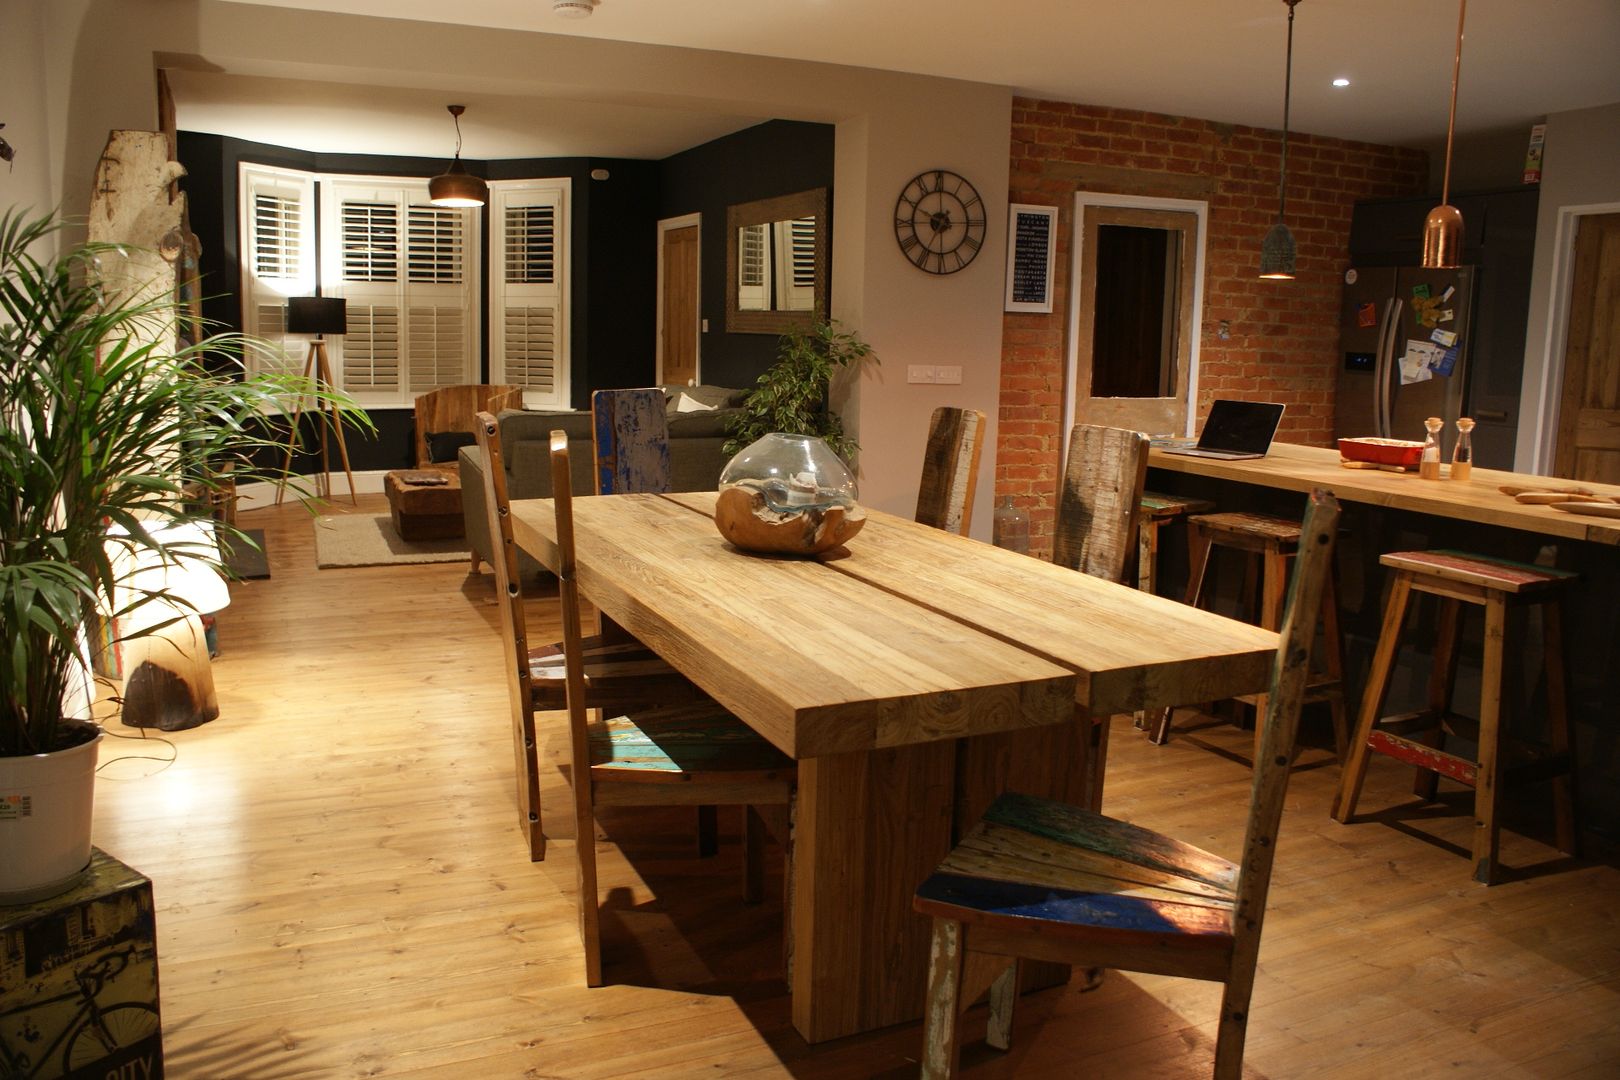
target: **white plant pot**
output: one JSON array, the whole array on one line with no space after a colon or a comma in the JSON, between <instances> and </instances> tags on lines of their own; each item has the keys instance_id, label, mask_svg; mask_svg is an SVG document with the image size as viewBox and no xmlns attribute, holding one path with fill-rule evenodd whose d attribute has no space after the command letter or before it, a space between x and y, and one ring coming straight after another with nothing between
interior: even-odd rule
<instances>
[{"instance_id":1,"label":"white plant pot","mask_svg":"<svg viewBox=\"0 0 1620 1080\"><path fill-rule=\"evenodd\" d=\"M0 757L0 905L27 903L53 896L74 886L88 865L91 853L91 828L96 763L101 735L99 731L93 739L66 750L23 757Z\"/></svg>"}]
</instances>

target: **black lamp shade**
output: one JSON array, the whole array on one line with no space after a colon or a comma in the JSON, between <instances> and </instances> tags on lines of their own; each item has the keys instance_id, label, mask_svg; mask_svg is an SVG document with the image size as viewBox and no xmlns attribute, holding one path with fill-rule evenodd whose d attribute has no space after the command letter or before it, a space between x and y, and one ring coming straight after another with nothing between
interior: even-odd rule
<instances>
[{"instance_id":1,"label":"black lamp shade","mask_svg":"<svg viewBox=\"0 0 1620 1080\"><path fill-rule=\"evenodd\" d=\"M292 297L287 300L286 330L289 334L341 335L346 332L346 301L343 297Z\"/></svg>"}]
</instances>

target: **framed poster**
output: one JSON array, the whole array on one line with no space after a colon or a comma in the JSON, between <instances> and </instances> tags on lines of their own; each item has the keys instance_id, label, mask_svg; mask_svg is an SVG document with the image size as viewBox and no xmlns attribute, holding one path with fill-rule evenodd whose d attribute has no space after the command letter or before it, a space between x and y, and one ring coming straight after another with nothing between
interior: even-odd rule
<instances>
[{"instance_id":1,"label":"framed poster","mask_svg":"<svg viewBox=\"0 0 1620 1080\"><path fill-rule=\"evenodd\" d=\"M1053 310L1052 290L1058 207L1014 203L1009 208L1008 249L1004 311L1049 313Z\"/></svg>"}]
</instances>

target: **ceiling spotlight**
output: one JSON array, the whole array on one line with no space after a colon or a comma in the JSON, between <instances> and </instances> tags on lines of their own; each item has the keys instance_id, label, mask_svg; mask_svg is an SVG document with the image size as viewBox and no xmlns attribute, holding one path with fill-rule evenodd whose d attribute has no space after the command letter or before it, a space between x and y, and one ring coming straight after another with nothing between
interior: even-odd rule
<instances>
[{"instance_id":1,"label":"ceiling spotlight","mask_svg":"<svg viewBox=\"0 0 1620 1080\"><path fill-rule=\"evenodd\" d=\"M1333 87L1342 88L1350 86L1350 80L1345 77L1337 77L1332 80Z\"/></svg>"},{"instance_id":2,"label":"ceiling spotlight","mask_svg":"<svg viewBox=\"0 0 1620 1080\"><path fill-rule=\"evenodd\" d=\"M554 14L560 17L571 18L585 18L592 14L594 7L593 0L553 0L552 6Z\"/></svg>"}]
</instances>

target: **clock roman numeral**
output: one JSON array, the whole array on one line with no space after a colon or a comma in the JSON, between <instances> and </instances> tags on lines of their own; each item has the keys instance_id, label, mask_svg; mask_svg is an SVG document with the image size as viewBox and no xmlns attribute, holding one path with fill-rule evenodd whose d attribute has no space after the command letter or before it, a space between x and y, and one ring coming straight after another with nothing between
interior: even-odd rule
<instances>
[{"instance_id":1,"label":"clock roman numeral","mask_svg":"<svg viewBox=\"0 0 1620 1080\"><path fill-rule=\"evenodd\" d=\"M902 249L909 257L913 251L922 247L920 240L913 232L901 238L899 242Z\"/></svg>"},{"instance_id":2,"label":"clock roman numeral","mask_svg":"<svg viewBox=\"0 0 1620 1080\"><path fill-rule=\"evenodd\" d=\"M969 247L972 251L977 252L981 245L981 240L971 234L963 238L963 245Z\"/></svg>"}]
</instances>

